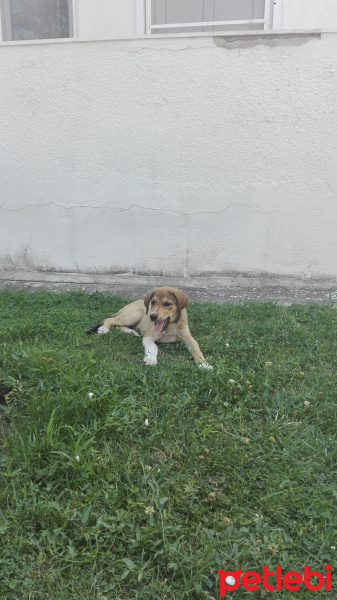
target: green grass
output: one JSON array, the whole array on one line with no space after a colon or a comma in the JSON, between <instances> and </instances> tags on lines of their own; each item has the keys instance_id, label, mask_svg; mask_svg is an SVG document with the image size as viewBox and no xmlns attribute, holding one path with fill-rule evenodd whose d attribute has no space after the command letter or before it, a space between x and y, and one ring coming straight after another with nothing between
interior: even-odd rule
<instances>
[{"instance_id":1,"label":"green grass","mask_svg":"<svg viewBox=\"0 0 337 600\"><path fill-rule=\"evenodd\" d=\"M304 564L323 572L325 563L335 564L337 541L336 491L337 311L331 307L314 305L282 307L269 303L223 304L189 304L190 327L213 371L198 370L181 344L160 346L157 367L144 367L141 340L114 330L107 336L85 336L82 331L127 303L125 299L97 294L6 291L0 294L0 396L7 398L0 407L2 438L0 450L0 600L134 600L192 600L220 598L218 568L262 571L262 565L303 572ZM276 598L336 598L333 592L279 592ZM226 593L226 599L263 598L263 588L253 594L240 588L235 594Z\"/></svg>"}]
</instances>

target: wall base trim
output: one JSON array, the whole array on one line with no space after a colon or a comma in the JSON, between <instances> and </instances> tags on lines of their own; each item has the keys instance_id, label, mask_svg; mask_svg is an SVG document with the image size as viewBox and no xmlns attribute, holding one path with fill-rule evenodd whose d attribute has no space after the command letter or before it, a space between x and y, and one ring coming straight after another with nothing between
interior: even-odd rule
<instances>
[{"instance_id":1,"label":"wall base trim","mask_svg":"<svg viewBox=\"0 0 337 600\"><path fill-rule=\"evenodd\" d=\"M327 278L304 279L280 275L269 275L265 274L250 276L246 274L234 274L214 275L195 277L174 277L154 275L143 275L128 273L108 274L51 272L4 270L0 272L0 289L9 288L17 288L30 290L43 289L62 291L82 289L88 292L100 291L105 293L118 294L128 297L140 297L153 287L164 285L181 288L187 291L192 299L205 300L220 302L229 301L270 300L283 304L310 302L331 302L337 305L337 279Z\"/></svg>"}]
</instances>

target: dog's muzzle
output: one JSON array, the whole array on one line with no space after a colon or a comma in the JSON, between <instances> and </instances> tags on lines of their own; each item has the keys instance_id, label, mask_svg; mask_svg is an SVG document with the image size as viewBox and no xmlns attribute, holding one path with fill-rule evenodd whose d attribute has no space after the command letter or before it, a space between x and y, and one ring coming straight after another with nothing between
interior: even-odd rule
<instances>
[{"instance_id":1,"label":"dog's muzzle","mask_svg":"<svg viewBox=\"0 0 337 600\"><path fill-rule=\"evenodd\" d=\"M153 314L150 314L150 318L155 324L154 332L155 334L159 334L163 332L167 329L168 326L170 321L170 317L168 317L163 321L157 321L158 317L155 313L151 313Z\"/></svg>"}]
</instances>

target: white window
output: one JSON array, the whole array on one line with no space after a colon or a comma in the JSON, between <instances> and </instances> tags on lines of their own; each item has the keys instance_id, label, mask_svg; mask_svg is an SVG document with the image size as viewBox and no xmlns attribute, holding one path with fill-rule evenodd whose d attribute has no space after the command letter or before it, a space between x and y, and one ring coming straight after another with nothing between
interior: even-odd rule
<instances>
[{"instance_id":1,"label":"white window","mask_svg":"<svg viewBox=\"0 0 337 600\"><path fill-rule=\"evenodd\" d=\"M213 31L270 29L272 25L273 0L146 0L146 33L173 33Z\"/></svg>"},{"instance_id":2,"label":"white window","mask_svg":"<svg viewBox=\"0 0 337 600\"><path fill-rule=\"evenodd\" d=\"M45 39L66 38L73 37L73 13L72 0L0 0L2 32L2 39L5 41L11 41Z\"/></svg>"}]
</instances>

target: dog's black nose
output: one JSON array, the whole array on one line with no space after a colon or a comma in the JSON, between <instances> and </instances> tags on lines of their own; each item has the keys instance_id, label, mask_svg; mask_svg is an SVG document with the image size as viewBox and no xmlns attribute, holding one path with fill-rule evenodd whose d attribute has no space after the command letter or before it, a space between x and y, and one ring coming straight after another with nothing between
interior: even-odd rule
<instances>
[{"instance_id":1,"label":"dog's black nose","mask_svg":"<svg viewBox=\"0 0 337 600\"><path fill-rule=\"evenodd\" d=\"M157 315L153 313L151 315L150 313L150 318L153 322L154 321L157 319Z\"/></svg>"}]
</instances>

